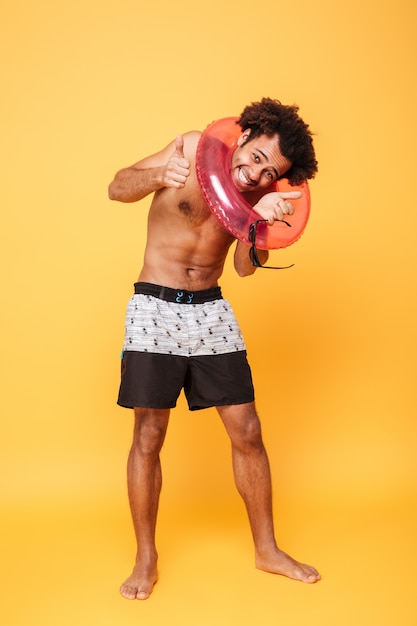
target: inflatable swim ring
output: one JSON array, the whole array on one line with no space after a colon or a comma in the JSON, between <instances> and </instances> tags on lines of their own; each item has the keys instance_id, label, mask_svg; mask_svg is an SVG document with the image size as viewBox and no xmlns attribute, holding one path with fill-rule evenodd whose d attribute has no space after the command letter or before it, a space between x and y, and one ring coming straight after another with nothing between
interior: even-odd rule
<instances>
[{"instance_id":1,"label":"inflatable swim ring","mask_svg":"<svg viewBox=\"0 0 417 626\"><path fill-rule=\"evenodd\" d=\"M219 220L223 226L227 230L237 238L248 244L248 230L251 223L260 219L260 215L252 207L234 185L231 174L231 163L233 153L237 146L237 141L242 132L241 127L236 123L238 118L234 117L229 117L212 122L203 132L198 144L196 158L196 167L197 177L204 197L210 209ZM299 239L304 231L309 217L310 207L310 195L307 181L298 186L291 186L286 178L276 182L274 191L284 192L289 191L302 191L302 197L291 201L296 209L292 216L285 216L285 220L291 224L291 228L281 222L277 221L270 227L265 223L258 224L257 235L257 246L261 249L275 249L287 247Z\"/></svg>"}]
</instances>

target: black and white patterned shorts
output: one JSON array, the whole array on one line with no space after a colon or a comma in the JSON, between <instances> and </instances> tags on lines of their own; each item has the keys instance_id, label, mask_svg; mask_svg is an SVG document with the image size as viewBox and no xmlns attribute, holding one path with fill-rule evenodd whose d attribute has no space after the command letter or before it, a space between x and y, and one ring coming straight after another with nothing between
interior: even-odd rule
<instances>
[{"instance_id":1,"label":"black and white patterned shorts","mask_svg":"<svg viewBox=\"0 0 417 626\"><path fill-rule=\"evenodd\" d=\"M253 401L254 396L251 372L246 356L246 347L241 331L229 302L221 297L220 288L194 292L185 292L137 282L134 287L136 292L129 301L126 314L121 380L118 404L130 408L136 407L161 409L174 407L180 393L183 388L191 410L244 403Z\"/></svg>"}]
</instances>

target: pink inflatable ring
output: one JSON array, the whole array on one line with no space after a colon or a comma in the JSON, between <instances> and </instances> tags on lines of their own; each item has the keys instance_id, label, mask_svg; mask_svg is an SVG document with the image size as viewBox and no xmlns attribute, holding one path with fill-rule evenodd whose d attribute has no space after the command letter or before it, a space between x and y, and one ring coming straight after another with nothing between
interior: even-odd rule
<instances>
[{"instance_id":1,"label":"pink inflatable ring","mask_svg":"<svg viewBox=\"0 0 417 626\"><path fill-rule=\"evenodd\" d=\"M244 198L234 185L231 174L231 163L233 153L237 146L237 141L242 132L235 116L215 121L208 126L202 134L198 144L196 158L196 168L198 180L204 197L210 209L227 231L243 242L248 243L248 232L250 224L262 218ZM291 186L286 178L276 182L274 191L301 191L303 195L300 199L291 200L295 209L293 216L285 216L285 220L290 223L291 227L277 220L271 227L264 223L259 223L257 231L257 246L261 249L275 249L287 247L299 239L305 228L310 214L310 194L307 182L297 186Z\"/></svg>"}]
</instances>

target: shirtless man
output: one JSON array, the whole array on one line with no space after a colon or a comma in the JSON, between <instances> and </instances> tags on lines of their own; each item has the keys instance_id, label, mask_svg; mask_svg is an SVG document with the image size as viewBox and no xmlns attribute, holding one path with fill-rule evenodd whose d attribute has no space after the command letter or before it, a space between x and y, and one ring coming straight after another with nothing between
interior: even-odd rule
<instances>
[{"instance_id":1,"label":"shirtless man","mask_svg":"<svg viewBox=\"0 0 417 626\"><path fill-rule=\"evenodd\" d=\"M255 409L252 382L243 339L229 303L223 299L218 284L230 246L235 240L220 224L203 199L195 170L196 149L201 133L194 131L179 136L164 149L118 172L109 187L109 198L123 202L135 202L154 192L154 197L149 211L147 240L143 265L127 310L122 375L118 404L134 409L135 422L133 442L128 461L128 494L137 543L136 561L132 574L121 586L121 594L128 599L148 599L157 578L157 552L155 542L155 531L161 482L160 451L164 441L170 413L183 387L191 410L215 406L231 440L233 467L236 486L246 505L255 548L255 563L257 568L307 583L316 583L321 577L314 567L296 561L278 547L274 534L270 468L261 433L261 426ZM311 135L307 125L298 117L298 107L283 105L278 101L265 98L245 108L239 120L242 131L232 158L232 178L235 185L262 218L271 224L294 211L291 199L300 196L297 192L280 193L271 191L271 184L284 174L295 184L313 177L317 170ZM249 246L238 240L234 252L234 267L241 278L256 271L249 258ZM268 252L259 250L260 263L266 263Z\"/></svg>"}]
</instances>

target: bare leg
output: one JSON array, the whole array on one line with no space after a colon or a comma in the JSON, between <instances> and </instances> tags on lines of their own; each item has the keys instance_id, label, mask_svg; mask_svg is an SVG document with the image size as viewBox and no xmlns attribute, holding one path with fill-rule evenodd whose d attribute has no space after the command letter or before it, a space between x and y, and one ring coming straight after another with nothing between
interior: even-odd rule
<instances>
[{"instance_id":1,"label":"bare leg","mask_svg":"<svg viewBox=\"0 0 417 626\"><path fill-rule=\"evenodd\" d=\"M135 409L135 422L133 442L128 461L128 488L129 500L137 544L136 562L132 574L121 586L120 591L123 596L129 599L147 599L151 593L157 578L157 554L155 542L155 532L159 498L162 482L161 468L159 454L164 441L169 418L169 410Z\"/></svg>"},{"instance_id":2,"label":"bare leg","mask_svg":"<svg viewBox=\"0 0 417 626\"><path fill-rule=\"evenodd\" d=\"M260 569L285 576L308 583L315 583L320 579L320 575L314 567L298 562L278 548L275 539L272 506L272 494L270 470L267 454L262 439L260 423L253 403L218 408L219 414L231 439L233 464L236 486L245 503L253 536L255 548L255 565Z\"/></svg>"}]
</instances>

